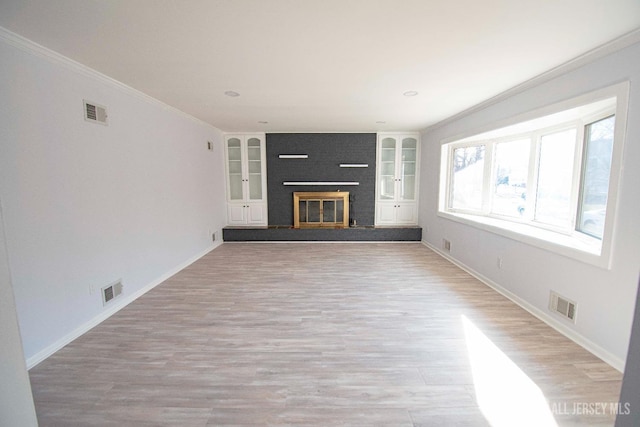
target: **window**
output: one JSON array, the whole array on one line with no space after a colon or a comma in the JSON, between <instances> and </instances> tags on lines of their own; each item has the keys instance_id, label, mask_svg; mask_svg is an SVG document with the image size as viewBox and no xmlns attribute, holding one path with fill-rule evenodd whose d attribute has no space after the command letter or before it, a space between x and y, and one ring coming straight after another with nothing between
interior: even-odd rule
<instances>
[{"instance_id":1,"label":"window","mask_svg":"<svg viewBox=\"0 0 640 427\"><path fill-rule=\"evenodd\" d=\"M476 210L480 210L482 206L482 186L484 171L484 159L485 145L476 145L478 146L462 147L453 150L453 165L452 188L451 206L453 209Z\"/></svg>"},{"instance_id":2,"label":"window","mask_svg":"<svg viewBox=\"0 0 640 427\"><path fill-rule=\"evenodd\" d=\"M599 239L603 239L604 229L604 222L607 202L614 138L615 116L611 116L588 125L585 132L585 154L583 158L583 171L579 212L578 229L583 232Z\"/></svg>"},{"instance_id":3,"label":"window","mask_svg":"<svg viewBox=\"0 0 640 427\"><path fill-rule=\"evenodd\" d=\"M499 143L495 145L495 153L494 157L495 171L492 182L492 213L509 217L522 217L525 212L525 208L529 168L530 148L530 138L512 141Z\"/></svg>"},{"instance_id":4,"label":"window","mask_svg":"<svg viewBox=\"0 0 640 427\"><path fill-rule=\"evenodd\" d=\"M619 170L612 167L621 157L624 126L620 126L621 119L626 119L626 94L628 83L606 90L564 103L564 108L558 107L554 113L515 123L507 127L442 144L442 151L440 205L439 214L467 223L476 223L484 228L524 240L555 250L559 246L565 246L579 259L595 260L591 255L601 257L604 248L607 256L592 263L605 266L609 263L610 238L607 233L614 212L610 204L616 193ZM576 255L574 251L583 252L590 256Z\"/></svg>"},{"instance_id":5,"label":"window","mask_svg":"<svg viewBox=\"0 0 640 427\"><path fill-rule=\"evenodd\" d=\"M541 136L539 141L540 149L537 187L534 216L535 220L541 223L568 229L571 223L571 213L572 179L574 167L573 163L576 144L577 127Z\"/></svg>"}]
</instances>

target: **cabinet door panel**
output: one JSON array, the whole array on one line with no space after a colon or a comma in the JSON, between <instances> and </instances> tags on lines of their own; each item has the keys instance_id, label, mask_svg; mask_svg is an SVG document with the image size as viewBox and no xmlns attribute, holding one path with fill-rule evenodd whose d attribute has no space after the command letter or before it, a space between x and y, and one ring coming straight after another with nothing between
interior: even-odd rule
<instances>
[{"instance_id":1,"label":"cabinet door panel","mask_svg":"<svg viewBox=\"0 0 640 427\"><path fill-rule=\"evenodd\" d=\"M246 224L246 210L245 205L241 204L233 203L228 203L228 223L231 225L241 225Z\"/></svg>"},{"instance_id":2,"label":"cabinet door panel","mask_svg":"<svg viewBox=\"0 0 640 427\"><path fill-rule=\"evenodd\" d=\"M393 176L381 176L379 179L379 200L394 200L395 188L396 183Z\"/></svg>"},{"instance_id":3,"label":"cabinet door panel","mask_svg":"<svg viewBox=\"0 0 640 427\"><path fill-rule=\"evenodd\" d=\"M227 152L228 194L230 200L244 200L242 157L242 139L235 137L229 137L226 143Z\"/></svg>"},{"instance_id":4,"label":"cabinet door panel","mask_svg":"<svg viewBox=\"0 0 640 427\"><path fill-rule=\"evenodd\" d=\"M264 178L263 173L263 159L262 155L263 149L263 142L260 138L254 137L249 137L246 142L247 146L248 172L248 182L249 186L248 191L248 200L263 200L263 182Z\"/></svg>"},{"instance_id":5,"label":"cabinet door panel","mask_svg":"<svg viewBox=\"0 0 640 427\"><path fill-rule=\"evenodd\" d=\"M258 225L258 224L262 225L267 223L266 212L266 207L264 203L249 203L247 209L248 213L247 214L247 223L250 224Z\"/></svg>"},{"instance_id":6,"label":"cabinet door panel","mask_svg":"<svg viewBox=\"0 0 640 427\"><path fill-rule=\"evenodd\" d=\"M243 187L242 176L239 174L229 174L228 178L229 182L229 196L230 200L243 200Z\"/></svg>"},{"instance_id":7,"label":"cabinet door panel","mask_svg":"<svg viewBox=\"0 0 640 427\"><path fill-rule=\"evenodd\" d=\"M398 205L396 213L396 220L398 224L414 224L417 222L416 213L416 203L411 203L403 202Z\"/></svg>"},{"instance_id":8,"label":"cabinet door panel","mask_svg":"<svg viewBox=\"0 0 640 427\"><path fill-rule=\"evenodd\" d=\"M249 200L262 200L263 196L262 189L262 180L260 174L249 174Z\"/></svg>"},{"instance_id":9,"label":"cabinet door panel","mask_svg":"<svg viewBox=\"0 0 640 427\"><path fill-rule=\"evenodd\" d=\"M380 159L378 183L379 186L378 191L380 199L387 200L391 200L395 198L396 168L396 149L397 143L395 138L391 137L383 138L379 146L380 153L379 154Z\"/></svg>"},{"instance_id":10,"label":"cabinet door panel","mask_svg":"<svg viewBox=\"0 0 640 427\"><path fill-rule=\"evenodd\" d=\"M417 139L412 137L406 137L402 139L402 144L400 162L400 180L401 185L399 197L399 200L416 200L416 194L415 188L416 178L417 145Z\"/></svg>"},{"instance_id":11,"label":"cabinet door panel","mask_svg":"<svg viewBox=\"0 0 640 427\"><path fill-rule=\"evenodd\" d=\"M380 225L393 225L396 221L396 209L394 203L387 203L381 202L383 203L378 203L377 210L376 223Z\"/></svg>"},{"instance_id":12,"label":"cabinet door panel","mask_svg":"<svg viewBox=\"0 0 640 427\"><path fill-rule=\"evenodd\" d=\"M400 180L400 185L399 200L415 200L416 191L415 190L415 179L416 179L415 175L409 176L405 175L401 181Z\"/></svg>"}]
</instances>

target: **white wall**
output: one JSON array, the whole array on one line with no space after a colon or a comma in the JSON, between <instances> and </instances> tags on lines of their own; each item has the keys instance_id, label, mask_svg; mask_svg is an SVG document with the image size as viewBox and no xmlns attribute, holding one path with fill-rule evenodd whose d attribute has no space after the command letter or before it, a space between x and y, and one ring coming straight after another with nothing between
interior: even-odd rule
<instances>
[{"instance_id":1,"label":"white wall","mask_svg":"<svg viewBox=\"0 0 640 427\"><path fill-rule=\"evenodd\" d=\"M130 300L214 247L209 231L217 233L218 242L225 221L223 144L221 132L86 68L6 32L0 31L0 122L2 137L0 148L0 196L4 206L8 252L18 317L27 361L31 366L115 310L103 308L99 289L119 279L123 280L125 294L116 306ZM86 122L83 115L83 98L107 106L109 115L109 126ZM207 151L207 141L214 141L214 151ZM91 295L90 286L98 290Z\"/></svg>"},{"instance_id":2,"label":"white wall","mask_svg":"<svg viewBox=\"0 0 640 427\"><path fill-rule=\"evenodd\" d=\"M38 424L23 352L16 311L6 250L6 243L1 200L0 203L0 343L0 379L0 426L37 426Z\"/></svg>"},{"instance_id":3,"label":"white wall","mask_svg":"<svg viewBox=\"0 0 640 427\"><path fill-rule=\"evenodd\" d=\"M511 94L424 132L422 137L420 225L424 228L423 239L429 245L439 250L443 237L451 241L451 257L474 273L518 300L530 310L547 317L558 328L621 370L627 353L640 265L640 113L640 42L619 51L584 62L578 67L572 66L570 71L555 73L553 78L541 78L539 83L522 91L515 90ZM437 216L441 140L477 130L514 116L626 80L631 82L622 182L613 246L612 270L603 269L555 254L496 234L442 218ZM578 317L575 325L558 320L547 312L548 299L550 288L578 302ZM503 257L503 269L497 269L497 256Z\"/></svg>"}]
</instances>

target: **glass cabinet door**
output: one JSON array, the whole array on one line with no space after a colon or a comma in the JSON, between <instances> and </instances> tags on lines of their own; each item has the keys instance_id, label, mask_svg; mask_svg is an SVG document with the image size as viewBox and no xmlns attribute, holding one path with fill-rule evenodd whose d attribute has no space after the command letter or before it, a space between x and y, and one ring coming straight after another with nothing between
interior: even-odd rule
<instances>
[{"instance_id":1,"label":"glass cabinet door","mask_svg":"<svg viewBox=\"0 0 640 427\"><path fill-rule=\"evenodd\" d=\"M415 200L416 194L415 190L416 184L416 170L417 140L411 136L406 138L403 138L401 146L400 173L401 179L400 184L400 200Z\"/></svg>"},{"instance_id":2,"label":"glass cabinet door","mask_svg":"<svg viewBox=\"0 0 640 427\"><path fill-rule=\"evenodd\" d=\"M252 137L247 139L248 172L249 194L249 200L262 200L263 196L262 191L262 183L263 179L262 172L261 139Z\"/></svg>"},{"instance_id":3,"label":"glass cabinet door","mask_svg":"<svg viewBox=\"0 0 640 427\"><path fill-rule=\"evenodd\" d=\"M380 165L379 196L381 200L393 200L395 196L396 150L396 139L391 137L387 137L382 140L380 148Z\"/></svg>"},{"instance_id":4,"label":"glass cabinet door","mask_svg":"<svg viewBox=\"0 0 640 427\"><path fill-rule=\"evenodd\" d=\"M229 196L231 200L243 200L243 188L242 165L242 154L241 139L233 137L228 139L227 144L228 164Z\"/></svg>"}]
</instances>

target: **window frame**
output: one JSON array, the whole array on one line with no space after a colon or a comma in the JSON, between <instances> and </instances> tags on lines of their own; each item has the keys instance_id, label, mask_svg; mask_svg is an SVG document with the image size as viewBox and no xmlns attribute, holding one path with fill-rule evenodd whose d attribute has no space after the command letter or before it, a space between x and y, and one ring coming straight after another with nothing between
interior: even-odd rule
<instances>
[{"instance_id":1,"label":"window frame","mask_svg":"<svg viewBox=\"0 0 640 427\"><path fill-rule=\"evenodd\" d=\"M625 82L512 118L481 132L475 132L441 141L440 186L438 210L438 216L464 223L604 268L610 268L612 243L623 152L626 130L629 83ZM535 220L535 200L537 193L541 140L542 136L569 129L576 129L570 201L570 218L568 227L560 227ZM586 149L586 126L615 115L614 139L606 209L604 231L602 240L579 229L579 221L582 214L579 209L584 185L584 156ZM525 210L522 218L492 212L494 195L492 187L496 172L495 151L498 144L530 138ZM453 176L453 153L456 148L485 145L482 207L481 211L452 208ZM511 133L506 129L524 124L541 122L556 114L561 115L573 109L588 108L600 101L608 100L615 98L614 105L580 114L576 117L525 130Z\"/></svg>"},{"instance_id":2,"label":"window frame","mask_svg":"<svg viewBox=\"0 0 640 427\"><path fill-rule=\"evenodd\" d=\"M613 117L616 123L614 126L614 134L613 149L615 149L616 137L617 118L615 111L607 117L594 118L587 123L583 129L583 143L581 157L580 161L581 163L580 179L581 185L580 185L576 209L576 223L574 227L576 231L583 233L597 239L602 240L604 236L604 231L602 238L594 235L580 228L580 224L582 223L585 212L582 208L585 195L585 188L584 188L586 169L588 158L587 135L586 130L587 126L590 126L601 121L603 121ZM613 167L613 152L612 150L611 167ZM608 196L606 205L608 208L609 198ZM611 179L612 172L610 172L609 179ZM606 214L605 216L605 223L606 221Z\"/></svg>"}]
</instances>

